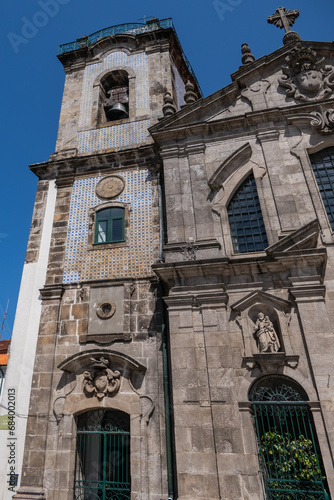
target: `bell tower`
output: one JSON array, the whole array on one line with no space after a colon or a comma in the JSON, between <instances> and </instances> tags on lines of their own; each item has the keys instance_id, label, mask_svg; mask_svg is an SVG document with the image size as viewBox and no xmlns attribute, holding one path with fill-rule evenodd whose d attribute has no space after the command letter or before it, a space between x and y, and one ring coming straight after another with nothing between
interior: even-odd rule
<instances>
[{"instance_id":1,"label":"bell tower","mask_svg":"<svg viewBox=\"0 0 334 500\"><path fill-rule=\"evenodd\" d=\"M160 165L156 147L148 129L165 114L166 94L174 111L183 106L187 81L199 97L200 90L176 34L171 19L159 20L155 18L143 24L129 24L114 26L61 46L58 57L64 68L66 76L55 151L46 162L29 166L39 182L18 307L29 302L26 322L23 317L14 331L7 385L22 395L18 412L29 417L20 421L15 433L17 457L15 472L18 483L1 498L33 499L40 500L74 498L92 497L102 490L113 496L116 491L123 498L166 498L168 469L166 451L170 446L165 437L166 419L161 348L162 338L162 322L158 282L151 266L161 258L161 213ZM96 432L93 445L84 423L88 422ZM13 363L23 365L24 375L19 373ZM122 444L115 444L117 435L122 435ZM154 473L149 471L154 456ZM106 441L111 451L105 454ZM117 457L117 474L113 465ZM0 471L7 477L8 470ZM9 457L3 456L3 465Z\"/></svg>"}]
</instances>

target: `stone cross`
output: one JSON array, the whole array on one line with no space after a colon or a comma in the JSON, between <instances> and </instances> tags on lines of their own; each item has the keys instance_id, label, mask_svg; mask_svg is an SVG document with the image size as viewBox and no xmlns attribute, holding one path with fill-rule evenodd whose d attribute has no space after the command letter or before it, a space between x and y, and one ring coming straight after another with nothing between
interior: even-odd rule
<instances>
[{"instance_id":1,"label":"stone cross","mask_svg":"<svg viewBox=\"0 0 334 500\"><path fill-rule=\"evenodd\" d=\"M299 15L299 10L288 10L283 7L279 7L274 14L267 18L268 23L273 24L281 29L284 28L286 33L291 31L290 27L293 25L296 19Z\"/></svg>"}]
</instances>

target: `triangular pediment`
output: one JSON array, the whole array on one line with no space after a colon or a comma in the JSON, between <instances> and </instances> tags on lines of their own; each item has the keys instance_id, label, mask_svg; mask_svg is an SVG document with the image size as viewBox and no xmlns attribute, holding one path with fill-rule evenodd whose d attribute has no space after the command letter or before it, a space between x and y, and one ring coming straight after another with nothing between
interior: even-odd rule
<instances>
[{"instance_id":1,"label":"triangular pediment","mask_svg":"<svg viewBox=\"0 0 334 500\"><path fill-rule=\"evenodd\" d=\"M313 221L298 229L283 237L276 243L270 246L266 250L267 255L274 255L278 253L284 253L293 251L298 250L307 250L312 249L317 247L318 240L320 228L317 220L313 220Z\"/></svg>"},{"instance_id":2,"label":"triangular pediment","mask_svg":"<svg viewBox=\"0 0 334 500\"><path fill-rule=\"evenodd\" d=\"M277 309L285 311L289 309L291 305L290 301L275 296L266 292L260 291L254 291L247 295L243 298L231 305L231 309L235 311L243 311L249 308L254 305L259 303L264 304L262 303L268 304Z\"/></svg>"},{"instance_id":3,"label":"triangular pediment","mask_svg":"<svg viewBox=\"0 0 334 500\"><path fill-rule=\"evenodd\" d=\"M306 113L301 109L304 105L319 107L319 102L324 99L334 99L334 91L331 86L319 90L319 95L303 93L303 88L297 88L295 76L291 76L292 69L288 65L289 58L293 57L294 44L289 44L274 52L240 68L231 75L233 80L231 84L206 97L184 106L173 115L163 118L149 130L155 139L167 133L171 135L183 129L186 137L191 134L192 136L197 135L196 128L200 135L199 126L205 124L208 133L217 130L221 127L230 129L248 127L254 115L255 124L259 112L264 113L260 116L262 121L273 121L273 113L279 114L284 113L284 109L295 105L300 107L300 113ZM315 70L319 75L319 85L325 87L326 74L334 67L334 58L331 44L324 42L302 42L302 50L315 51Z\"/></svg>"}]
</instances>

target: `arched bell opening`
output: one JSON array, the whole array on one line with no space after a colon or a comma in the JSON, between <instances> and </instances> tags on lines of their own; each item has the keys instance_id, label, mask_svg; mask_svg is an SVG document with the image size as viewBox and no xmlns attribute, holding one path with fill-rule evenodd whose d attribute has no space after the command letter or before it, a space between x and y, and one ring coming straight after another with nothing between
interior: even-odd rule
<instances>
[{"instance_id":1,"label":"arched bell opening","mask_svg":"<svg viewBox=\"0 0 334 500\"><path fill-rule=\"evenodd\" d=\"M129 78L128 73L124 70L117 70L104 75L101 79L100 84L101 88L100 111L102 122L110 122L129 118Z\"/></svg>"}]
</instances>

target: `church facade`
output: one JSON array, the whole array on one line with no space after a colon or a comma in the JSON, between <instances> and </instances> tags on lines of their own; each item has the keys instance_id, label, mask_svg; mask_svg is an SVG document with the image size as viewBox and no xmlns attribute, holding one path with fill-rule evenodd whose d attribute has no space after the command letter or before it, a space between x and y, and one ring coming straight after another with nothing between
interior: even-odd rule
<instances>
[{"instance_id":1,"label":"church facade","mask_svg":"<svg viewBox=\"0 0 334 500\"><path fill-rule=\"evenodd\" d=\"M61 47L59 58L65 69L66 77L56 150L47 162L30 166L39 181L20 301L32 296L26 329L14 334L4 398L13 384L22 395L27 381L32 380L26 396L27 420L17 424L18 452L18 484L9 491L11 472L2 499L39 500L174 499L186 500L311 498L329 500L334 494L333 448L334 344L334 56L332 43L303 41L290 29L299 12L280 8L267 20L286 30L283 47L256 61L246 43L242 46L242 66L232 76L232 83L204 99L170 20L152 20L143 25L126 25L111 28ZM28 357L28 335L37 352L23 382L15 382L18 369L10 362Z\"/></svg>"}]
</instances>

